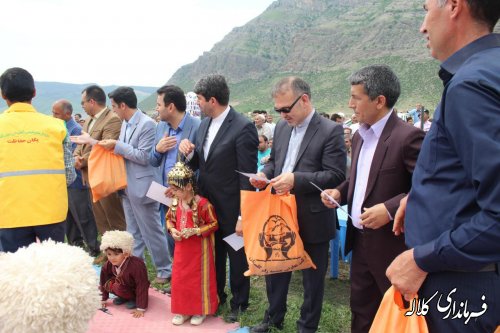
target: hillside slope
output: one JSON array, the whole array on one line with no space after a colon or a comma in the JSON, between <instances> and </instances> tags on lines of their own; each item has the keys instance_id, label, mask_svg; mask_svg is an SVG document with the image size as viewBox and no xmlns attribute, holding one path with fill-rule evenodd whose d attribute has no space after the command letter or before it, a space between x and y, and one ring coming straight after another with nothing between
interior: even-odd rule
<instances>
[{"instance_id":1,"label":"hillside slope","mask_svg":"<svg viewBox=\"0 0 500 333\"><path fill-rule=\"evenodd\" d=\"M273 83L285 75L300 75L311 83L314 103L318 110L327 112L346 111L349 94L348 76L355 70L369 64L388 64L395 70L402 82L402 95L397 106L401 109L411 108L418 101L433 108L439 99L442 87L437 76L438 62L432 59L418 30L424 15L421 2L398 0L277 0L260 15L242 27L235 28L209 51L200 56L195 62L181 67L168 81L190 92L198 79L210 73L218 73L227 76L231 90L231 104L244 112L256 109L271 109L272 103L269 93ZM154 94L140 103L143 109L154 109L155 98Z\"/></svg>"}]
</instances>

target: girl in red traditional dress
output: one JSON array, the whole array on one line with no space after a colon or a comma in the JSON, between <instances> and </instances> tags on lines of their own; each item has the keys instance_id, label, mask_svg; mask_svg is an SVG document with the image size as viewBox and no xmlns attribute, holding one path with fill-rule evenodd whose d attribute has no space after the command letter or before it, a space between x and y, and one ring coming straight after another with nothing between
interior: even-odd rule
<instances>
[{"instance_id":1,"label":"girl in red traditional dress","mask_svg":"<svg viewBox=\"0 0 500 333\"><path fill-rule=\"evenodd\" d=\"M214 315L218 306L217 287L215 273L214 248L214 233L217 229L218 225L212 204L206 199L196 194L194 172L183 163L177 162L168 174L168 182L173 191L174 199L171 207L166 217L166 227L176 242L174 253L174 262L171 283L171 310L175 315L172 321L173 325L180 325L190 318L191 325L201 325L207 315Z\"/></svg>"}]
</instances>

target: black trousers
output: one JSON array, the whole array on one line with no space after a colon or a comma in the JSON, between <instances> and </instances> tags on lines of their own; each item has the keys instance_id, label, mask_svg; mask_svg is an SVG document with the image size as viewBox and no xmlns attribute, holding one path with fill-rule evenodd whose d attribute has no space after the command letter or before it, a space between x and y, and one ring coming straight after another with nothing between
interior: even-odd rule
<instances>
[{"instance_id":1,"label":"black trousers","mask_svg":"<svg viewBox=\"0 0 500 333\"><path fill-rule=\"evenodd\" d=\"M66 234L69 245L79 245L84 241L87 245L92 255L100 252L97 237L97 228L92 209L88 189L80 189L68 188L68 212L66 222Z\"/></svg>"},{"instance_id":2,"label":"black trousers","mask_svg":"<svg viewBox=\"0 0 500 333\"><path fill-rule=\"evenodd\" d=\"M226 265L227 257L229 257L230 277L230 288L232 295L230 302L231 309L239 309L245 311L249 304L250 281L249 277L245 277L243 273L248 270L248 265L245 254L244 248L236 251L223 240L223 238L235 232L235 225L225 224L219 224L219 228L215 233L215 260L218 297L221 304L226 301L227 296L224 291L226 283Z\"/></svg>"},{"instance_id":3,"label":"black trousers","mask_svg":"<svg viewBox=\"0 0 500 333\"><path fill-rule=\"evenodd\" d=\"M64 242L65 228L65 221L57 223L39 226L12 228L6 228L0 229L0 252L16 252L19 248L27 246L35 242L37 237L42 241L51 239L57 242Z\"/></svg>"},{"instance_id":4,"label":"black trousers","mask_svg":"<svg viewBox=\"0 0 500 333\"><path fill-rule=\"evenodd\" d=\"M324 293L325 277L328 264L328 256L329 242L314 244L304 242L304 248L311 258L317 268L302 270L303 279L304 299L300 313L300 317L297 323L298 332L316 332L320 320ZM292 272L285 272L265 276L267 296L269 304L266 314L269 318L264 318L267 322L278 326L282 324L287 310L287 296Z\"/></svg>"}]
</instances>

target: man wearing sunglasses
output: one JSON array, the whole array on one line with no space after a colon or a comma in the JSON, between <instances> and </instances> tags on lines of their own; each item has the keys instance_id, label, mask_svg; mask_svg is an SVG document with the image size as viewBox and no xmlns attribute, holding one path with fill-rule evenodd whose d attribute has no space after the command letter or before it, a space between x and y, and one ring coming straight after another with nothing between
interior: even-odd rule
<instances>
[{"instance_id":1,"label":"man wearing sunglasses","mask_svg":"<svg viewBox=\"0 0 500 333\"><path fill-rule=\"evenodd\" d=\"M330 239L334 238L337 221L335 211L322 205L318 191L309 183L312 182L323 188L339 185L345 178L346 156L342 126L317 114L312 106L310 87L305 81L297 77L287 77L277 83L272 92L275 110L283 119L276 126L270 160L259 174L271 180L271 185L278 194L292 192L296 197L299 232L306 251L318 268L303 270L304 300L297 326L297 332L313 332L317 330L321 314L324 288L324 281L328 263L328 248ZM250 332L268 332L273 328L282 329L286 310L286 302L291 272L266 275L266 285L269 304L262 323L252 328ZM251 180L253 186L260 189L265 188L266 182Z\"/></svg>"}]
</instances>

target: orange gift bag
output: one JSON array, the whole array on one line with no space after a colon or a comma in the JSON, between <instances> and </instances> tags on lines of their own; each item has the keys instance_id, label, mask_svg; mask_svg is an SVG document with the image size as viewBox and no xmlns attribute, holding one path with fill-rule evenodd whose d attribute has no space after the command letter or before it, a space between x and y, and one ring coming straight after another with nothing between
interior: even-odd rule
<instances>
[{"instance_id":1,"label":"orange gift bag","mask_svg":"<svg viewBox=\"0 0 500 333\"><path fill-rule=\"evenodd\" d=\"M290 194L284 195L276 195L271 193L271 185L267 189L259 192L247 191L241 191L241 213L243 229L244 246L249 267L249 271L245 272L245 276L256 275L266 275L304 269L312 267L316 268L310 257L305 251L299 232L296 203L295 196Z\"/></svg>"},{"instance_id":2,"label":"orange gift bag","mask_svg":"<svg viewBox=\"0 0 500 333\"><path fill-rule=\"evenodd\" d=\"M402 296L392 285L384 295L383 299L370 329L369 333L384 333L388 332L409 333L428 333L428 329L424 316L418 315L412 311L404 308L403 303ZM405 314L409 312L409 316Z\"/></svg>"},{"instance_id":3,"label":"orange gift bag","mask_svg":"<svg viewBox=\"0 0 500 333\"><path fill-rule=\"evenodd\" d=\"M89 183L92 192L93 202L95 202L119 190L126 188L127 184L127 179L125 167L125 162L122 156L115 154L96 144L92 149L88 161L88 167Z\"/></svg>"}]
</instances>

